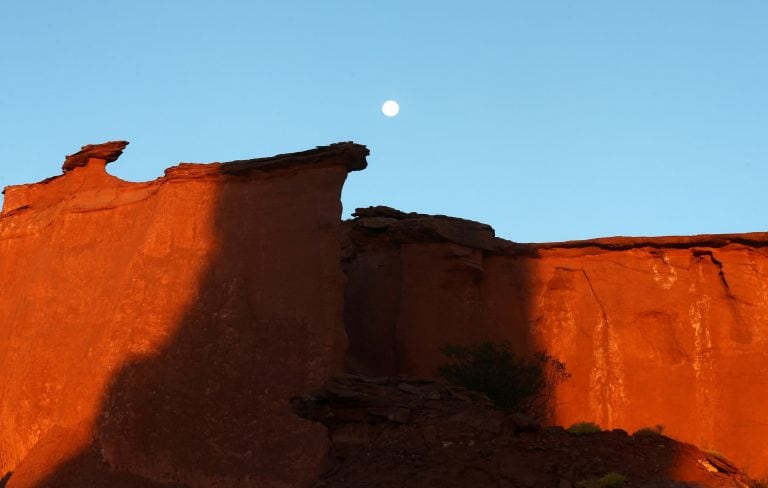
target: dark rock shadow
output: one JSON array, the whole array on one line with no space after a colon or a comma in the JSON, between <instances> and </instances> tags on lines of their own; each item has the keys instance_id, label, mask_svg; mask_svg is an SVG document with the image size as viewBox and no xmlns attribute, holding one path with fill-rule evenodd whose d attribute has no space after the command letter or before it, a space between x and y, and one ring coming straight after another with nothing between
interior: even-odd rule
<instances>
[{"instance_id":1,"label":"dark rock shadow","mask_svg":"<svg viewBox=\"0 0 768 488\"><path fill-rule=\"evenodd\" d=\"M356 211L355 218L344 223L346 239L344 268L349 279L346 295L345 322L350 342L348 361L350 367L364 373L378 375L404 373L434 377L438 366L446 361L440 350L444 345L468 345L486 341L509 342L515 353L526 354L537 350L530 333L530 310L527 302L528 262L511 242L496 238L490 226L462 219L402 212L386 207L373 207Z\"/></svg>"},{"instance_id":2,"label":"dark rock shadow","mask_svg":"<svg viewBox=\"0 0 768 488\"><path fill-rule=\"evenodd\" d=\"M351 219L344 223L345 246L344 268L349 280L345 299L345 324L350 343L346 364L351 372L374 376L384 376L402 374L435 377L439 366L450 361L439 352L444 345L471 345L486 342L508 342L515 354L524 355L550 351L540 342L542 333L554 334L559 328L548 325L559 317L546 317L533 301L536 286L538 251L536 244L519 244L496 238L489 226L462 219L402 212L386 207L370 207L357 210ZM668 457L656 456L648 469L660 478L698 480L698 474L684 471L691 466L690 451L670 451ZM555 409L558 398L551 389L546 393L549 406L543 422L556 424ZM577 300L564 294L554 293L550 299ZM598 455L593 459L584 459L585 463L601 464Z\"/></svg>"},{"instance_id":3,"label":"dark rock shadow","mask_svg":"<svg viewBox=\"0 0 768 488\"><path fill-rule=\"evenodd\" d=\"M113 378L104 398L90 444L35 487L113 487L117 488L172 487L304 487L320 474L329 445L324 427L294 415L288 400L294 395L317 387L340 368L346 342L342 326L344 276L340 268L339 228L341 215L340 192L348 171L365 168L365 147L348 144L283 157L206 166L199 176L216 179L215 216L216 251L205 266L201 280L183 317L156 354L127 361Z\"/></svg>"}]
</instances>

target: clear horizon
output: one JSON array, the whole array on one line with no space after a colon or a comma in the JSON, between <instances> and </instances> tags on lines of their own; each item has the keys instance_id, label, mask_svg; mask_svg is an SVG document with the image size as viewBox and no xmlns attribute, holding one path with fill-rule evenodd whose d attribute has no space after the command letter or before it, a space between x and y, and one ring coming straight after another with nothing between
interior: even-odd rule
<instances>
[{"instance_id":1,"label":"clear horizon","mask_svg":"<svg viewBox=\"0 0 768 488\"><path fill-rule=\"evenodd\" d=\"M178 162L207 162L264 157L350 140L370 147L369 168L349 176L342 197L345 218L357 207L386 205L405 211L455 216L491 224L500 237L520 242L548 242L612 236L682 235L766 231L764 183L768 178L768 4L758 1L588 2L394 2L361 4L353 1L306 2L135 2L123 4L85 0L72 3L11 1L4 4L0 18L3 75L0 79L0 187L36 182L59 173L64 157L84 145L124 138L132 143L108 171L128 181L150 181ZM385 118L380 105L391 98L400 104L400 114Z\"/></svg>"}]
</instances>

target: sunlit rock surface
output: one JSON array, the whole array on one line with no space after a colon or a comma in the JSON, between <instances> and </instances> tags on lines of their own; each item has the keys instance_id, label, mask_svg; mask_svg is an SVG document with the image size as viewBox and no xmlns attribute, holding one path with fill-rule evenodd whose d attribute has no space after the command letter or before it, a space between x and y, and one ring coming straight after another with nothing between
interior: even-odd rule
<instances>
[{"instance_id":1,"label":"sunlit rock surface","mask_svg":"<svg viewBox=\"0 0 768 488\"><path fill-rule=\"evenodd\" d=\"M583 420L599 422L603 427L631 430L662 423L669 435L727 455L756 474L768 472L768 326L768 233L660 238L613 238L550 244L518 244L493 237L493 230L482 224L448 217L401 213L385 206L358 210L356 219L346 222L345 267L350 280L347 290L346 320L350 343L349 365L364 373L434 375L438 365L446 361L439 350L443 345L508 340L519 351L545 350L565 362L573 377L561 385L556 395L554 421L564 425Z\"/></svg>"},{"instance_id":2,"label":"sunlit rock surface","mask_svg":"<svg viewBox=\"0 0 768 488\"><path fill-rule=\"evenodd\" d=\"M340 191L348 172L365 168L366 147L345 143L265 159L174 166L154 182L129 183L109 175L105 167L126 148L124 140L86 147L66 159L63 174L36 184L7 187L0 217L0 481L10 488L82 486L129 488L170 487L308 487L327 467L330 442L324 426L300 418L292 411L288 399L316 389L342 368L367 374L434 376L443 345L507 340L520 352L543 350L566 362L572 377L556 391L552 422L563 424L584 420L630 431L663 423L667 435L724 453L755 476L768 476L768 331L768 234L648 238L614 238L550 244L519 244L496 238L490 226L457 218L404 213L384 206L358 210L355 219L341 223Z\"/></svg>"},{"instance_id":3,"label":"sunlit rock surface","mask_svg":"<svg viewBox=\"0 0 768 488\"><path fill-rule=\"evenodd\" d=\"M292 395L318 387L341 368L346 342L343 326L344 275L339 267L340 190L348 172L365 168L366 147L344 143L272 158L208 164L181 164L167 170L165 176L149 183L130 183L108 175L104 166L122 152L125 142L88 146L66 160L64 174L37 184L8 187L0 220L0 477L13 470L8 487L81 486L295 487L308 485L322 470L328 442L324 427L293 415L288 400Z\"/></svg>"},{"instance_id":4,"label":"sunlit rock surface","mask_svg":"<svg viewBox=\"0 0 768 488\"><path fill-rule=\"evenodd\" d=\"M62 171L67 172L79 167L84 167L88 165L90 160L103 160L105 164L116 161L122 154L129 142L125 141L111 141L102 144L88 145L82 147L80 151L67 156L62 166Z\"/></svg>"}]
</instances>

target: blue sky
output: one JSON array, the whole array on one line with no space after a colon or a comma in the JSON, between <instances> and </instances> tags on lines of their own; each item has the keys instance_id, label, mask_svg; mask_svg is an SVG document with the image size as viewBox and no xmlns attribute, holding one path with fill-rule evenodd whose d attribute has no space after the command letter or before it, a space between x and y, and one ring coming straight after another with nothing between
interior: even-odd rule
<instances>
[{"instance_id":1,"label":"blue sky","mask_svg":"<svg viewBox=\"0 0 768 488\"><path fill-rule=\"evenodd\" d=\"M760 0L526 1L219 1L1 0L0 5L0 186L37 181L59 173L63 157L85 144L125 138L132 143L110 172L129 181L150 180L180 161L205 162L269 156L349 139L370 146L369 169L349 176L343 195L346 216L354 207L385 204L404 210L460 216L492 224L500 236L517 241L556 241L615 235L656 235L766 231L768 151L768 2ZM398 117L384 118L379 108L386 99L396 99L402 108Z\"/></svg>"}]
</instances>

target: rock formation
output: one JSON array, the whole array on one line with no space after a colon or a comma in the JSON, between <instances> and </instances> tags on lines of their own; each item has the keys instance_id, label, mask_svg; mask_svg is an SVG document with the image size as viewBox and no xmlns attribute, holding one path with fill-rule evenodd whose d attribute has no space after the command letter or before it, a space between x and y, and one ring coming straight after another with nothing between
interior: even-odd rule
<instances>
[{"instance_id":1,"label":"rock formation","mask_svg":"<svg viewBox=\"0 0 768 488\"><path fill-rule=\"evenodd\" d=\"M306 486L322 471L328 443L324 427L294 416L288 398L319 386L340 369L347 342L343 328L343 292L346 279L339 266L340 191L348 172L365 168L366 147L343 143L273 158L208 164L181 164L167 170L165 176L149 183L127 183L107 174L103 166L118 156L125 143L88 146L66 160L64 174L37 184L7 187L0 223L0 475L13 471L8 488L49 486L140 487L156 486L287 487Z\"/></svg>"},{"instance_id":2,"label":"rock formation","mask_svg":"<svg viewBox=\"0 0 768 488\"><path fill-rule=\"evenodd\" d=\"M768 474L768 375L768 233L660 238L613 238L550 244L517 244L496 238L489 226L454 218L403 213L384 207L357 210L355 219L346 222L345 268L350 280L346 292L346 320L350 343L350 364L369 374L407 373L431 377L445 360L439 350L444 345L508 340L521 353L544 350L565 362L572 377L557 388L554 422L566 425L580 420L594 421L606 428L634 429L663 423L670 436L724 453L756 474Z\"/></svg>"},{"instance_id":3,"label":"rock formation","mask_svg":"<svg viewBox=\"0 0 768 488\"><path fill-rule=\"evenodd\" d=\"M560 427L543 427L519 414L506 413L492 407L488 399L473 392L421 378L405 376L374 378L350 374L335 377L320 389L293 399L297 414L327 425L332 443L331 466L314 487L340 488L441 487L451 488L484 487L557 487L561 488L615 486L594 481L611 474L625 478L623 488L676 487L747 487L750 480L737 468L719 454L707 452L649 430L629 434L621 429L577 435Z\"/></svg>"},{"instance_id":4,"label":"rock formation","mask_svg":"<svg viewBox=\"0 0 768 488\"><path fill-rule=\"evenodd\" d=\"M128 488L191 487L308 487L325 470L328 452L337 453L341 433L295 415L289 399L319 388L341 369L379 375L406 373L431 377L443 361L442 345L507 340L520 354L543 350L565 362L572 377L556 390L551 421L564 425L583 420L629 431L661 423L672 437L723 452L754 475L768 475L768 375L768 233L660 238L614 238L550 244L519 244L496 238L491 226L456 218L407 213L384 207L359 208L354 219L341 224L340 192L348 172L365 168L367 148L348 142L270 158L206 164L178 164L155 181L131 184L109 175L104 167L120 156L127 142L87 146L64 161L64 173L36 184L7 187L0 220L0 482L10 488L84 486ZM393 404L374 406L392 426L414 414L409 398L405 409ZM402 392L427 397L450 389L404 382ZM542 445L561 442L561 432L551 432ZM373 468L362 462L349 480ZM624 447L626 439L617 437L607 441Z\"/></svg>"},{"instance_id":5,"label":"rock formation","mask_svg":"<svg viewBox=\"0 0 768 488\"><path fill-rule=\"evenodd\" d=\"M128 141L112 141L100 144L83 146L80 151L66 157L62 167L63 172L71 171L78 167L83 167L88 165L90 160L102 160L104 164L116 161L120 156L128 144Z\"/></svg>"}]
</instances>

